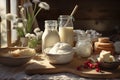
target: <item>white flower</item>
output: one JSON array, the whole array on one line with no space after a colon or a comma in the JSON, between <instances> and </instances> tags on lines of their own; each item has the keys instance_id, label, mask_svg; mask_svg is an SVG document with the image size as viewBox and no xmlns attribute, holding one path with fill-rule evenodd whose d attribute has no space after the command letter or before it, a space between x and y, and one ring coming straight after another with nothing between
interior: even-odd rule
<instances>
[{"instance_id":1,"label":"white flower","mask_svg":"<svg viewBox=\"0 0 120 80\"><path fill-rule=\"evenodd\" d=\"M30 38L31 34L29 33L28 32L25 36L25 37Z\"/></svg>"},{"instance_id":2,"label":"white flower","mask_svg":"<svg viewBox=\"0 0 120 80\"><path fill-rule=\"evenodd\" d=\"M27 23L27 19L23 19L23 22L26 23Z\"/></svg>"},{"instance_id":3,"label":"white flower","mask_svg":"<svg viewBox=\"0 0 120 80\"><path fill-rule=\"evenodd\" d=\"M17 15L15 14L8 13L7 15L6 13L6 19L10 21L12 21L16 19Z\"/></svg>"},{"instance_id":4,"label":"white flower","mask_svg":"<svg viewBox=\"0 0 120 80\"><path fill-rule=\"evenodd\" d=\"M35 34L27 33L25 36L26 38L31 39L35 39L36 38Z\"/></svg>"},{"instance_id":5,"label":"white flower","mask_svg":"<svg viewBox=\"0 0 120 80\"><path fill-rule=\"evenodd\" d=\"M35 39L36 38L35 34L31 34L30 37L30 39Z\"/></svg>"},{"instance_id":6,"label":"white flower","mask_svg":"<svg viewBox=\"0 0 120 80\"><path fill-rule=\"evenodd\" d=\"M20 12L23 13L24 13L24 9L25 8L21 7Z\"/></svg>"},{"instance_id":7,"label":"white flower","mask_svg":"<svg viewBox=\"0 0 120 80\"><path fill-rule=\"evenodd\" d=\"M26 8L29 8L27 7L32 6L32 3L30 1L27 2L22 5Z\"/></svg>"},{"instance_id":8,"label":"white flower","mask_svg":"<svg viewBox=\"0 0 120 80\"><path fill-rule=\"evenodd\" d=\"M45 2L40 2L38 6L46 10L49 10L50 8L49 4L48 4Z\"/></svg>"},{"instance_id":9,"label":"white flower","mask_svg":"<svg viewBox=\"0 0 120 80\"><path fill-rule=\"evenodd\" d=\"M37 39L41 39L42 37L43 31L38 32L36 33L37 37Z\"/></svg>"},{"instance_id":10,"label":"white flower","mask_svg":"<svg viewBox=\"0 0 120 80\"><path fill-rule=\"evenodd\" d=\"M23 28L23 26L24 26L22 22L18 22L20 23L17 23L17 27L19 28Z\"/></svg>"},{"instance_id":11,"label":"white flower","mask_svg":"<svg viewBox=\"0 0 120 80\"><path fill-rule=\"evenodd\" d=\"M36 3L40 2L40 0L32 0L32 2Z\"/></svg>"},{"instance_id":12,"label":"white flower","mask_svg":"<svg viewBox=\"0 0 120 80\"><path fill-rule=\"evenodd\" d=\"M29 39L35 39L36 38L35 34L32 34L28 33L24 36L27 37Z\"/></svg>"},{"instance_id":13,"label":"white flower","mask_svg":"<svg viewBox=\"0 0 120 80\"><path fill-rule=\"evenodd\" d=\"M36 35L39 31L40 33L40 27L39 29L38 27L34 29L34 32Z\"/></svg>"}]
</instances>

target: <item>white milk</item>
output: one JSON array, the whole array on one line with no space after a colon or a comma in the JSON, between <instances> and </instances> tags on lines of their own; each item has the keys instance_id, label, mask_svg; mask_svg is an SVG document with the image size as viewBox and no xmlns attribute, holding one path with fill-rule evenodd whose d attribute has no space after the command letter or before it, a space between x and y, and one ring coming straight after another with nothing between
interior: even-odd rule
<instances>
[{"instance_id":1,"label":"white milk","mask_svg":"<svg viewBox=\"0 0 120 80\"><path fill-rule=\"evenodd\" d=\"M45 48L50 48L50 47L53 47L55 43L56 44L57 42L60 42L60 38L56 26L57 27L56 24L57 24L57 22L54 22L54 20L48 20L48 22L46 22L45 30L42 36L42 52L44 51ZM53 22L52 21L53 21ZM50 22L50 23L49 23Z\"/></svg>"},{"instance_id":2,"label":"white milk","mask_svg":"<svg viewBox=\"0 0 120 80\"><path fill-rule=\"evenodd\" d=\"M56 43L60 41L60 39L57 31L56 30L50 31L52 30L46 30L42 37L42 45L43 43L42 49L44 50L46 48L51 47Z\"/></svg>"},{"instance_id":3,"label":"white milk","mask_svg":"<svg viewBox=\"0 0 120 80\"><path fill-rule=\"evenodd\" d=\"M71 45L72 47L74 44L73 45L74 37L73 33L74 35L73 31L73 27L59 27L59 34L61 42L65 42Z\"/></svg>"},{"instance_id":4,"label":"white milk","mask_svg":"<svg viewBox=\"0 0 120 80\"><path fill-rule=\"evenodd\" d=\"M73 33L74 35L73 30L73 20L72 22L73 18L74 17L67 15L60 15L58 19L59 21L59 34L61 42L64 42L70 44L72 46L74 46L74 40Z\"/></svg>"}]
</instances>

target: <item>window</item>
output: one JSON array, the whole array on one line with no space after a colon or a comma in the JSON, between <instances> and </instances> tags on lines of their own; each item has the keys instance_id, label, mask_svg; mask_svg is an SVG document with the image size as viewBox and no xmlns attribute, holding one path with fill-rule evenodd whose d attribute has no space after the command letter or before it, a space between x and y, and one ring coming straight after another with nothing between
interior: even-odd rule
<instances>
[{"instance_id":1,"label":"window","mask_svg":"<svg viewBox=\"0 0 120 80\"><path fill-rule=\"evenodd\" d=\"M24 2L28 2L30 0L0 0L0 16L2 20L2 22L0 22L0 47L6 47L13 46L11 44L15 42L17 40L17 36L16 31L17 30L13 29L13 23L15 22L11 21L6 20L8 21L5 20L5 15L6 13L10 13L18 15L19 18L20 16L18 8L18 5L22 5ZM38 26L37 23L38 22L35 22L35 26ZM30 11L33 11L31 6ZM4 16L4 17L2 16L3 14Z\"/></svg>"},{"instance_id":2,"label":"window","mask_svg":"<svg viewBox=\"0 0 120 80\"><path fill-rule=\"evenodd\" d=\"M17 14L17 0L0 0L0 14L2 21L1 23L0 21L0 47L5 47L10 46L10 44L14 42L17 38L16 35L16 31L11 28L13 28L12 24L14 23L5 20L4 18L6 17L1 15L5 15L7 13L12 13Z\"/></svg>"},{"instance_id":3,"label":"window","mask_svg":"<svg viewBox=\"0 0 120 80\"><path fill-rule=\"evenodd\" d=\"M0 39L1 37L0 44L1 46L0 47L6 47L7 45L7 28L6 21L1 19L2 21L0 24L0 34L1 32ZM6 0L0 0L0 6L1 4L0 9L1 18L3 18L2 15L3 14L7 13L6 12L6 6L7 8L6 4Z\"/></svg>"}]
</instances>

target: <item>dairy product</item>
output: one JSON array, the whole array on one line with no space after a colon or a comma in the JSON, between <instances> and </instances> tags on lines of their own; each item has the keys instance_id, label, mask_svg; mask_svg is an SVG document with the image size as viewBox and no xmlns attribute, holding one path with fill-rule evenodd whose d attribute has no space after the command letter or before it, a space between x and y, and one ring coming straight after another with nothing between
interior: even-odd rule
<instances>
[{"instance_id":1,"label":"dairy product","mask_svg":"<svg viewBox=\"0 0 120 80\"><path fill-rule=\"evenodd\" d=\"M73 27L59 27L59 34L61 42L64 42L70 44L71 46L75 45L73 44L74 38L73 34L74 35L73 31Z\"/></svg>"},{"instance_id":2,"label":"dairy product","mask_svg":"<svg viewBox=\"0 0 120 80\"><path fill-rule=\"evenodd\" d=\"M61 42L64 42L70 44L72 46L74 46L73 40L74 42L73 33L73 16L67 15L60 15L58 19L59 19L59 33Z\"/></svg>"},{"instance_id":3,"label":"dairy product","mask_svg":"<svg viewBox=\"0 0 120 80\"><path fill-rule=\"evenodd\" d=\"M100 53L100 57L107 58L109 58L110 54L111 54L110 51L108 51L102 50Z\"/></svg>"},{"instance_id":4,"label":"dairy product","mask_svg":"<svg viewBox=\"0 0 120 80\"><path fill-rule=\"evenodd\" d=\"M74 54L74 50L72 46L70 44L66 43L59 42L57 43L47 52L46 53L46 49L49 50L47 48L45 49L46 55L47 58L50 63L57 64L64 64L70 62L73 58Z\"/></svg>"},{"instance_id":5,"label":"dairy product","mask_svg":"<svg viewBox=\"0 0 120 80\"><path fill-rule=\"evenodd\" d=\"M54 47L52 46L58 42L60 42L60 38L58 33L57 30L57 21L55 20L46 20L45 23L45 30L42 36L42 53L46 47L47 48Z\"/></svg>"},{"instance_id":6,"label":"dairy product","mask_svg":"<svg viewBox=\"0 0 120 80\"><path fill-rule=\"evenodd\" d=\"M115 61L114 55L113 57L110 52L111 51L108 51L102 50L100 53L99 57L96 59L100 62L111 62Z\"/></svg>"},{"instance_id":7,"label":"dairy product","mask_svg":"<svg viewBox=\"0 0 120 80\"><path fill-rule=\"evenodd\" d=\"M48 54L64 54L71 53L73 50L72 46L67 43L61 43L59 42L55 44L50 50Z\"/></svg>"},{"instance_id":8,"label":"dairy product","mask_svg":"<svg viewBox=\"0 0 120 80\"><path fill-rule=\"evenodd\" d=\"M45 30L44 34L43 32L42 41L42 50L44 50L44 49L49 47L53 47L54 44L60 41L60 39L57 31L55 30L50 31L52 30Z\"/></svg>"}]
</instances>

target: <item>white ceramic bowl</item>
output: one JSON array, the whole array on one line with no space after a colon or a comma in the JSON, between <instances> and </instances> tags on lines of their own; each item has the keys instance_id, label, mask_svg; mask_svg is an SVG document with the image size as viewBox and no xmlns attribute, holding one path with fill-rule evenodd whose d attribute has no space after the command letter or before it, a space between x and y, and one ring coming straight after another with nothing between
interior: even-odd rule
<instances>
[{"instance_id":1,"label":"white ceramic bowl","mask_svg":"<svg viewBox=\"0 0 120 80\"><path fill-rule=\"evenodd\" d=\"M61 54L57 54L45 53L47 58L48 59L50 63L55 64L61 64L70 63L68 62L72 61L74 54L74 49L73 51Z\"/></svg>"}]
</instances>

